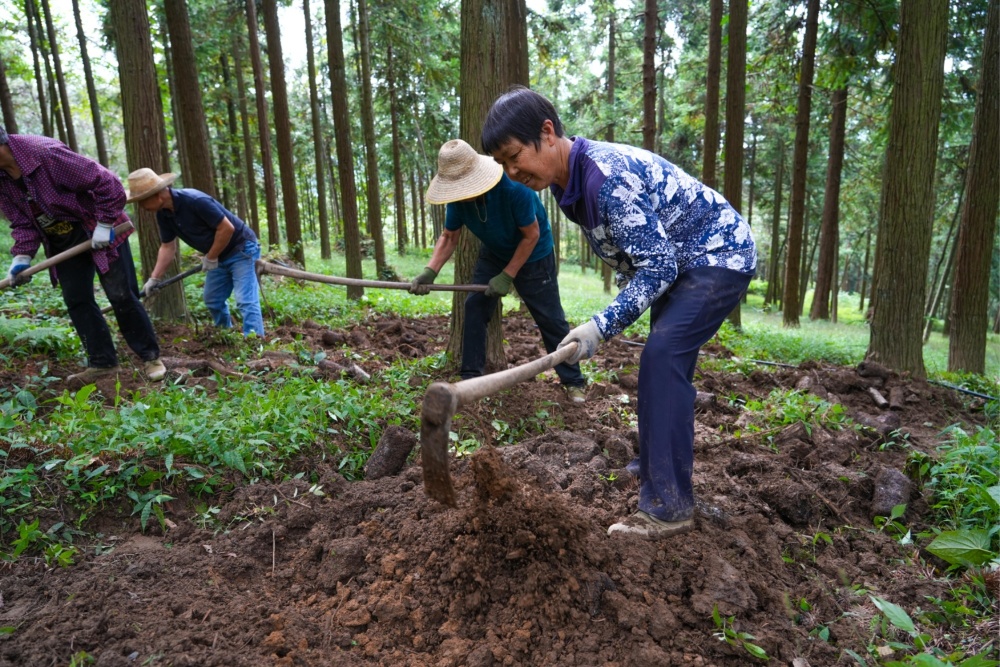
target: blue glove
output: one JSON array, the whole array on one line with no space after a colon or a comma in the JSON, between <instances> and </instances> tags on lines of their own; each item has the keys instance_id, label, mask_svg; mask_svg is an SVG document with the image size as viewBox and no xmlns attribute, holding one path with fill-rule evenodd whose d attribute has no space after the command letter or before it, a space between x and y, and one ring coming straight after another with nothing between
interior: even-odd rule
<instances>
[{"instance_id":1,"label":"blue glove","mask_svg":"<svg viewBox=\"0 0 1000 667\"><path fill-rule=\"evenodd\" d=\"M590 319L584 324L571 330L567 335L559 344L557 349L561 349L572 342L578 343L577 352L569 359L564 363L571 364L577 363L582 359L590 358L596 351L598 346L602 340L600 332L594 320Z\"/></svg>"},{"instance_id":2,"label":"blue glove","mask_svg":"<svg viewBox=\"0 0 1000 667\"><path fill-rule=\"evenodd\" d=\"M93 249L100 249L108 247L113 241L115 236L113 226L105 223L98 223L93 233L91 243Z\"/></svg>"},{"instance_id":3,"label":"blue glove","mask_svg":"<svg viewBox=\"0 0 1000 667\"><path fill-rule=\"evenodd\" d=\"M16 286L24 284L31 281L32 275L22 276L18 276L21 272L29 268L32 257L25 255L18 255L13 258L7 277L10 281L11 286Z\"/></svg>"}]
</instances>

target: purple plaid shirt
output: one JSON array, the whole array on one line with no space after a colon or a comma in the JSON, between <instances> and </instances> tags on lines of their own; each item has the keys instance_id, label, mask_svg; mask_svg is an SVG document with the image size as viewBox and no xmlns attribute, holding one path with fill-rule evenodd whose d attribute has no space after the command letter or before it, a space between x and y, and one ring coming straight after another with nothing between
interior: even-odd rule
<instances>
[{"instance_id":1,"label":"purple plaid shirt","mask_svg":"<svg viewBox=\"0 0 1000 667\"><path fill-rule=\"evenodd\" d=\"M35 204L45 213L58 220L81 223L91 237L98 222L115 225L129 220L124 211L126 199L124 188L116 175L92 159L79 155L57 140L42 136L10 134L9 147L22 173L22 179ZM0 211L10 221L14 243L10 254L34 256L40 245L45 244L48 253L47 238L37 223L24 193L6 171L0 169ZM92 251L93 261L101 273L107 273L110 263L118 257L117 247L131 235L131 231L116 236L110 247Z\"/></svg>"}]
</instances>

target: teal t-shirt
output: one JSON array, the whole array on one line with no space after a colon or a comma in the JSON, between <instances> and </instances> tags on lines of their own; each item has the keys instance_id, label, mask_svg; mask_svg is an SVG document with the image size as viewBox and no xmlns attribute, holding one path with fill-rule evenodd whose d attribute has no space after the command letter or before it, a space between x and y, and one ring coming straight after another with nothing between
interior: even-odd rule
<instances>
[{"instance_id":1,"label":"teal t-shirt","mask_svg":"<svg viewBox=\"0 0 1000 667\"><path fill-rule=\"evenodd\" d=\"M554 250L549 222L543 204L536 193L524 185L510 180L504 173L500 181L483 196L471 201L447 203L445 228L451 231L459 230L463 225L476 235L487 249L502 260L510 261L523 236L518 228L529 226L537 220L539 227L539 239L527 262L534 262L547 256Z\"/></svg>"}]
</instances>

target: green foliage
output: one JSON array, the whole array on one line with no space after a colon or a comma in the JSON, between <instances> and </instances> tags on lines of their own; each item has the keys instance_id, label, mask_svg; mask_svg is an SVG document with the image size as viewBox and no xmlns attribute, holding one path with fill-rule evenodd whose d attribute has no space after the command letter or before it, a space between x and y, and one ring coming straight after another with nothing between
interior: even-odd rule
<instances>
[{"instance_id":1,"label":"green foliage","mask_svg":"<svg viewBox=\"0 0 1000 667\"><path fill-rule=\"evenodd\" d=\"M754 658L766 661L770 659L765 650L750 641L756 638L748 632L737 631L734 626L735 616L723 617L718 610L718 605L714 604L712 616L713 622L718 631L712 634L718 639L734 647L741 647Z\"/></svg>"},{"instance_id":2,"label":"green foliage","mask_svg":"<svg viewBox=\"0 0 1000 667\"><path fill-rule=\"evenodd\" d=\"M857 425L846 414L842 405L830 403L812 394L796 390L773 389L767 397L761 400L752 399L745 402L745 410L752 416L753 422L747 426L747 432L764 434L773 449L774 448L773 435L791 424L802 423L809 433L814 426L820 426L833 430L856 429Z\"/></svg>"},{"instance_id":3,"label":"green foliage","mask_svg":"<svg viewBox=\"0 0 1000 667\"><path fill-rule=\"evenodd\" d=\"M42 327L32 319L23 318L11 319L0 316L0 345L4 345L10 351L21 354L38 353L50 355L60 358L70 358L80 351L79 339L71 328L50 322Z\"/></svg>"}]
</instances>

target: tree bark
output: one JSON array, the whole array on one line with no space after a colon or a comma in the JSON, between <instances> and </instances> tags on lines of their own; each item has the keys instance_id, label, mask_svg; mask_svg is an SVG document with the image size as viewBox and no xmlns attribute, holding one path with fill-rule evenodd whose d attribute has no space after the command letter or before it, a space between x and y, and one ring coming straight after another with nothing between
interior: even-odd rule
<instances>
[{"instance_id":1,"label":"tree bark","mask_svg":"<svg viewBox=\"0 0 1000 667\"><path fill-rule=\"evenodd\" d=\"M954 247L953 236L957 228L964 201L965 186L959 192L958 201L939 256L935 264L933 275L929 283L932 288L932 293L937 291L933 288L947 281L941 280L940 270L947 256L950 263ZM932 306L933 297L928 299L925 309L925 318L930 318L937 307L936 303ZM967 177L967 170L960 170L963 185ZM925 331L924 342L928 337Z\"/></svg>"},{"instance_id":2,"label":"tree bark","mask_svg":"<svg viewBox=\"0 0 1000 667\"><path fill-rule=\"evenodd\" d=\"M300 266L305 267L305 258L301 230L300 211L298 201L294 160L294 147L292 141L290 116L276 0L263 0L262 5L265 27L276 135L287 244L289 253Z\"/></svg>"},{"instance_id":3,"label":"tree bark","mask_svg":"<svg viewBox=\"0 0 1000 667\"><path fill-rule=\"evenodd\" d=\"M771 242L768 264L768 285L765 296L764 305L769 305L777 299L777 285L779 266L779 247L781 211L783 199L782 193L784 174L784 144L779 136L777 149L778 155L773 189L774 193L772 207Z\"/></svg>"},{"instance_id":4,"label":"tree bark","mask_svg":"<svg viewBox=\"0 0 1000 667\"><path fill-rule=\"evenodd\" d=\"M42 11L44 15L49 46L55 71L55 79L58 90L61 110L65 124L66 130L67 144L73 152L78 152L78 148L65 79L62 68L54 25L48 0L42 0Z\"/></svg>"},{"instance_id":5,"label":"tree bark","mask_svg":"<svg viewBox=\"0 0 1000 667\"><path fill-rule=\"evenodd\" d=\"M938 312L946 292L948 288L954 265L957 247L957 243L950 246L944 268L943 274L934 286L933 293L925 315L922 343L927 343L932 332L934 319Z\"/></svg>"},{"instance_id":6,"label":"tree bark","mask_svg":"<svg viewBox=\"0 0 1000 667\"><path fill-rule=\"evenodd\" d=\"M397 251L400 256L404 255L408 241L402 176L398 104L392 45L390 41L387 45L387 60L386 75L390 106L390 117L394 187L393 198L396 222L397 240Z\"/></svg>"},{"instance_id":7,"label":"tree bark","mask_svg":"<svg viewBox=\"0 0 1000 667\"><path fill-rule=\"evenodd\" d=\"M233 30L233 46L235 77L237 84L237 93L239 102L243 151L243 171L245 175L247 187L247 203L250 214L249 222L256 236L260 239L260 226L256 179L256 171L254 165L253 139L250 128L248 107L242 57L242 40L239 30Z\"/></svg>"},{"instance_id":8,"label":"tree bark","mask_svg":"<svg viewBox=\"0 0 1000 667\"><path fill-rule=\"evenodd\" d=\"M55 75L49 57L48 42L42 22L42 11L39 5L35 5L33 14L40 53L46 74L46 79L48 90L48 99L50 104L46 111L50 116L57 132L59 138L63 143L68 145L64 118L56 87Z\"/></svg>"},{"instance_id":9,"label":"tree bark","mask_svg":"<svg viewBox=\"0 0 1000 667\"><path fill-rule=\"evenodd\" d=\"M366 0L358 0L357 14L362 74L361 78L362 90L362 102L361 115L365 144L366 157L367 207L367 227L373 239L375 252L376 274L380 276L387 266L384 244L378 159L378 146L375 133L370 38L370 29L367 4Z\"/></svg>"},{"instance_id":10,"label":"tree bark","mask_svg":"<svg viewBox=\"0 0 1000 667\"><path fill-rule=\"evenodd\" d=\"M211 147L202 96L186 0L164 0L164 7L171 46L171 58L173 66L174 90L177 100L177 112L181 117L181 124L186 151L188 172L183 175L185 185L199 190L213 197L217 196L212 160Z\"/></svg>"},{"instance_id":11,"label":"tree bark","mask_svg":"<svg viewBox=\"0 0 1000 667\"><path fill-rule=\"evenodd\" d=\"M613 3L610 4L608 19L608 56L606 90L606 101L608 117L605 140L609 142L615 142L616 108L616 11Z\"/></svg>"},{"instance_id":12,"label":"tree bark","mask_svg":"<svg viewBox=\"0 0 1000 667\"><path fill-rule=\"evenodd\" d=\"M861 276L861 285L859 291L860 296L858 309L860 313L865 311L865 298L868 287L868 276L870 265L871 233L870 229L865 232L865 251L863 268Z\"/></svg>"},{"instance_id":13,"label":"tree bark","mask_svg":"<svg viewBox=\"0 0 1000 667\"><path fill-rule=\"evenodd\" d=\"M339 0L325 0L328 57L332 98L332 104L338 160L338 171L341 190L341 211L343 222L347 277L362 278L362 267L357 207L357 198L353 167L354 159L350 135L351 131L347 98L347 89ZM349 299L358 300L363 294L363 287L349 286L346 293Z\"/></svg>"},{"instance_id":14,"label":"tree bark","mask_svg":"<svg viewBox=\"0 0 1000 667\"><path fill-rule=\"evenodd\" d=\"M642 75L643 87L643 148L650 151L654 151L656 136L656 97L655 64L656 42L658 30L658 5L657 0L645 0L643 18L644 22Z\"/></svg>"},{"instance_id":15,"label":"tree bark","mask_svg":"<svg viewBox=\"0 0 1000 667\"><path fill-rule=\"evenodd\" d=\"M159 35L163 51L170 105L174 136L177 147L178 160L180 167L180 180L184 182L189 171L185 141L186 134L183 130L183 119L177 107L178 103L178 96L176 92L175 77L173 71L173 59L165 22L161 21ZM170 150L168 145L167 132L163 133L163 144L161 151L164 156L168 156Z\"/></svg>"},{"instance_id":16,"label":"tree bark","mask_svg":"<svg viewBox=\"0 0 1000 667\"><path fill-rule=\"evenodd\" d=\"M706 84L705 121L703 148L702 181L710 188L717 189L717 180L716 175L718 147L720 138L719 115L720 93L722 29L723 0L709 0L710 16L708 31L709 39Z\"/></svg>"},{"instance_id":17,"label":"tree bark","mask_svg":"<svg viewBox=\"0 0 1000 667\"><path fill-rule=\"evenodd\" d=\"M307 62L310 97L310 112L312 124L313 146L315 161L315 177L317 193L317 203L322 259L328 259L332 256L330 240L326 182L324 171L325 153L319 104L318 89L316 83L316 72L311 12L308 0L303 0L303 10L305 23L307 54Z\"/></svg>"},{"instance_id":18,"label":"tree bark","mask_svg":"<svg viewBox=\"0 0 1000 667\"><path fill-rule=\"evenodd\" d=\"M512 84L529 85L526 14L525 0L461 0L460 96L461 100L459 136L478 151L481 147L482 122L494 100ZM470 283L481 245L476 237L463 228L455 262L455 283ZM465 312L464 307L465 295L456 292L453 296L451 326L447 352L453 361L461 359ZM494 371L507 367L502 344L502 333L499 306L488 327L487 344L487 371Z\"/></svg>"},{"instance_id":19,"label":"tree bark","mask_svg":"<svg viewBox=\"0 0 1000 667\"><path fill-rule=\"evenodd\" d=\"M730 0L729 9L726 97L726 130L725 137L724 190L723 195L738 213L742 213L742 195L744 151L745 95L747 26L748 0ZM741 307L739 301L726 319L738 330L741 329Z\"/></svg>"},{"instance_id":20,"label":"tree bark","mask_svg":"<svg viewBox=\"0 0 1000 667\"><path fill-rule=\"evenodd\" d=\"M280 243L277 206L277 197L266 99L266 94L260 50L255 0L246 0L246 11L248 26L249 44L248 48L254 76L255 95L257 115L257 125L264 182L265 207L268 226L268 244L269 248Z\"/></svg>"},{"instance_id":21,"label":"tree bark","mask_svg":"<svg viewBox=\"0 0 1000 667\"><path fill-rule=\"evenodd\" d=\"M798 327L801 307L799 294L800 284L799 266L802 255L803 231L808 161L808 144L813 76L820 0L808 0L806 23L801 64L792 173L791 214L787 238L787 250L783 305L783 323L785 327Z\"/></svg>"},{"instance_id":22,"label":"tree bark","mask_svg":"<svg viewBox=\"0 0 1000 667\"><path fill-rule=\"evenodd\" d=\"M830 143L826 183L820 235L819 261L816 277L816 284L809 319L830 319L830 293L834 282L838 251L839 221L839 200L844 153L847 98L847 86L833 90L831 103L832 107L832 115L830 129Z\"/></svg>"},{"instance_id":23,"label":"tree bark","mask_svg":"<svg viewBox=\"0 0 1000 667\"><path fill-rule=\"evenodd\" d=\"M104 167L109 167L109 161L100 107L90 60L88 53L85 34L78 0L73 0L72 4L82 62L83 64L89 104L91 113L97 152L99 161Z\"/></svg>"},{"instance_id":24,"label":"tree bark","mask_svg":"<svg viewBox=\"0 0 1000 667\"><path fill-rule=\"evenodd\" d=\"M122 93L122 105L127 162L129 171L144 167L163 165L162 146L165 133L162 101L156 75L150 30L145 0L116 0L110 6ZM133 217L139 235L142 276L147 279L156 262L160 241L155 215L136 206ZM179 282L162 289L149 309L152 315L177 320L187 314L182 286ZM179 263L176 257L171 264L171 273L179 273Z\"/></svg>"},{"instance_id":25,"label":"tree bark","mask_svg":"<svg viewBox=\"0 0 1000 667\"><path fill-rule=\"evenodd\" d=\"M52 125L48 110L45 91L45 83L41 69L39 36L34 18L35 9L34 0L25 0L24 5L29 37L29 42L33 60L34 74L43 129L43 134L50 137L54 136Z\"/></svg>"},{"instance_id":26,"label":"tree bark","mask_svg":"<svg viewBox=\"0 0 1000 667\"><path fill-rule=\"evenodd\" d=\"M948 0L910 0L900 6L900 26L894 70L895 83L889 120L889 131L882 185L882 199L875 259L870 342L866 357L892 369L921 377L925 375L921 334L934 207L934 180L948 22Z\"/></svg>"},{"instance_id":27,"label":"tree bark","mask_svg":"<svg viewBox=\"0 0 1000 667\"><path fill-rule=\"evenodd\" d=\"M11 93L6 76L6 69L2 57L0 57L0 108L5 129L12 134L18 134L19 132Z\"/></svg>"},{"instance_id":28,"label":"tree bark","mask_svg":"<svg viewBox=\"0 0 1000 667\"><path fill-rule=\"evenodd\" d=\"M239 146L241 139L237 118L236 103L237 93L233 89L233 83L227 55L224 51L220 56L220 62L222 71L227 113L228 133L225 145L228 149L228 160L234 173L236 194L236 213L245 223L248 219L248 209L246 199L246 191L245 174L240 164L241 160Z\"/></svg>"},{"instance_id":29,"label":"tree bark","mask_svg":"<svg viewBox=\"0 0 1000 667\"><path fill-rule=\"evenodd\" d=\"M996 238L997 213L1000 202L1000 57L1000 0L990 0L984 44L981 84L977 101L965 188L966 194L959 231L951 305L952 334L950 338L948 369L954 372L961 371L984 374L990 285L990 265Z\"/></svg>"}]
</instances>

